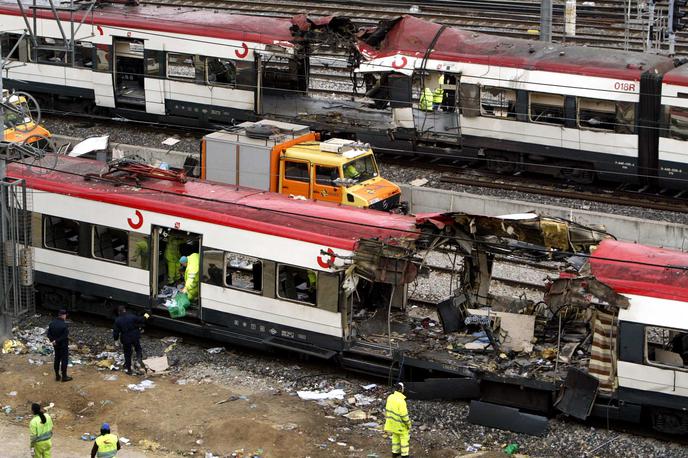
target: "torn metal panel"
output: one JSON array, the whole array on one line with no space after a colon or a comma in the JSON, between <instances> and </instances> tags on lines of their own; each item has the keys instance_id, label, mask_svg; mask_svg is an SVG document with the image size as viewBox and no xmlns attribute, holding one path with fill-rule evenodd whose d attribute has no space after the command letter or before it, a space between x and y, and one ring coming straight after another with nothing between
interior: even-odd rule
<instances>
[{"instance_id":1,"label":"torn metal panel","mask_svg":"<svg viewBox=\"0 0 688 458\"><path fill-rule=\"evenodd\" d=\"M469 413L467 420L471 423L479 425L532 435L544 436L547 431L548 421L546 417L521 412L517 409L473 400L471 401Z\"/></svg>"},{"instance_id":2,"label":"torn metal panel","mask_svg":"<svg viewBox=\"0 0 688 458\"><path fill-rule=\"evenodd\" d=\"M452 297L437 304L437 313L445 333L449 333L456 332L463 328L463 322L465 318L465 315L461 308L456 306L456 297Z\"/></svg>"},{"instance_id":3,"label":"torn metal panel","mask_svg":"<svg viewBox=\"0 0 688 458\"><path fill-rule=\"evenodd\" d=\"M473 378L434 378L419 382L405 382L405 393L409 399L424 400L468 400L480 398L480 386L479 381Z\"/></svg>"},{"instance_id":4,"label":"torn metal panel","mask_svg":"<svg viewBox=\"0 0 688 458\"><path fill-rule=\"evenodd\" d=\"M585 420L591 413L597 394L599 382L595 377L575 368L570 368L568 372L557 399L554 404L554 407L565 413L581 420Z\"/></svg>"},{"instance_id":5,"label":"torn metal panel","mask_svg":"<svg viewBox=\"0 0 688 458\"><path fill-rule=\"evenodd\" d=\"M413 256L415 247L413 241L397 241L399 245L392 245L376 240L360 240L354 254L353 259L356 273L371 281L396 285L406 284L414 281L418 273L419 262Z\"/></svg>"},{"instance_id":6,"label":"torn metal panel","mask_svg":"<svg viewBox=\"0 0 688 458\"><path fill-rule=\"evenodd\" d=\"M592 306L598 309L614 312L620 308L627 309L629 305L628 298L615 292L612 288L592 277L577 277L575 278L561 278L553 280L549 286L544 298L546 303L553 309L558 309L565 306L571 306L585 308Z\"/></svg>"}]
</instances>

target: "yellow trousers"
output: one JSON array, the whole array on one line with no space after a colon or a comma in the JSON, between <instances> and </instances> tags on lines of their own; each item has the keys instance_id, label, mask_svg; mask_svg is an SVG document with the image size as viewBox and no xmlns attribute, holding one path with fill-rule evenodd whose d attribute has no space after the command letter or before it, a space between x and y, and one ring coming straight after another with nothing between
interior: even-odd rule
<instances>
[{"instance_id":1,"label":"yellow trousers","mask_svg":"<svg viewBox=\"0 0 688 458\"><path fill-rule=\"evenodd\" d=\"M44 440L46 441L41 441L34 444L34 458L51 458L51 451L52 445L50 440Z\"/></svg>"},{"instance_id":2,"label":"yellow trousers","mask_svg":"<svg viewBox=\"0 0 688 458\"><path fill-rule=\"evenodd\" d=\"M409 448L410 434L408 431L403 433L391 433L392 447L392 454L401 454L402 457L407 457L409 454Z\"/></svg>"}]
</instances>

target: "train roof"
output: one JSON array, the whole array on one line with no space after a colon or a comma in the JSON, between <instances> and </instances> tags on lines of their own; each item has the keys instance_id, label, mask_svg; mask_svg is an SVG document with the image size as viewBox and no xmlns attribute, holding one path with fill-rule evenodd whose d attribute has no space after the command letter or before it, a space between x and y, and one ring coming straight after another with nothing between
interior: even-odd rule
<instances>
[{"instance_id":1,"label":"train roof","mask_svg":"<svg viewBox=\"0 0 688 458\"><path fill-rule=\"evenodd\" d=\"M681 86L688 86L688 63L680 66L666 73L663 78L663 84L671 84Z\"/></svg>"},{"instance_id":2,"label":"train roof","mask_svg":"<svg viewBox=\"0 0 688 458\"><path fill-rule=\"evenodd\" d=\"M129 30L134 29L217 38L264 44L277 44L291 48L292 35L290 31L292 24L289 19L219 13L215 13L203 8L143 5L137 6L101 3L93 11L93 17L84 10L75 12L73 20L77 23L83 19L86 24L96 26L108 26ZM0 0L0 14L21 16L17 3ZM38 18L54 19L53 13L48 10L38 10ZM69 12L63 11L59 15L63 21L69 21ZM31 15L32 11L25 6L27 14Z\"/></svg>"},{"instance_id":3,"label":"train roof","mask_svg":"<svg viewBox=\"0 0 688 458\"><path fill-rule=\"evenodd\" d=\"M617 293L639 295L681 301L688 301L688 253L626 242L605 239L593 253L589 261L592 275L613 288Z\"/></svg>"},{"instance_id":4,"label":"train roof","mask_svg":"<svg viewBox=\"0 0 688 458\"><path fill-rule=\"evenodd\" d=\"M123 206L138 210L159 213L319 244L328 247L353 250L359 240L377 238L394 244L399 238L414 239L419 235L414 217L365 209L361 209L325 202L292 199L285 195L197 180L190 180L185 183L156 179L142 179L141 188L99 180L86 180L83 175L91 173L97 174L104 169L105 163L93 160L61 156L55 169L47 172L16 163L9 165L7 174L11 177L26 180L27 188Z\"/></svg>"},{"instance_id":5,"label":"train roof","mask_svg":"<svg viewBox=\"0 0 688 458\"><path fill-rule=\"evenodd\" d=\"M428 57L437 60L443 60L521 68L535 70L631 80L639 80L642 73L649 70L655 70L662 73L674 68L674 62L670 58L647 53L642 53L577 46L565 46L524 39L497 36L448 27L441 33L436 43L432 44L441 25L409 16L405 16L396 20L386 32L384 25L367 35L366 43L358 45L362 52L372 59L399 54L423 59L428 48L433 47Z\"/></svg>"}]
</instances>

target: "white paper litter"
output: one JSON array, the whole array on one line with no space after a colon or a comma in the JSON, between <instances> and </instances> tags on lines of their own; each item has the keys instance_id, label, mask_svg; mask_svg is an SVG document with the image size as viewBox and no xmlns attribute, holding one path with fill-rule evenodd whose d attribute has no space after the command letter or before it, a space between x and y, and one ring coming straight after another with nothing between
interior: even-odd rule
<instances>
[{"instance_id":1,"label":"white paper litter","mask_svg":"<svg viewBox=\"0 0 688 458\"><path fill-rule=\"evenodd\" d=\"M378 386L377 385L377 384L372 383L374 384L364 385L360 386L365 390L370 390Z\"/></svg>"},{"instance_id":2,"label":"white paper litter","mask_svg":"<svg viewBox=\"0 0 688 458\"><path fill-rule=\"evenodd\" d=\"M305 400L318 400L337 399L341 400L344 399L345 394L344 390L340 389L335 389L328 392L301 391L297 391L299 398Z\"/></svg>"},{"instance_id":3,"label":"white paper litter","mask_svg":"<svg viewBox=\"0 0 688 458\"><path fill-rule=\"evenodd\" d=\"M91 137L86 139L74 146L68 156L73 157L78 157L93 151L99 151L108 149L109 139L109 135L97 137Z\"/></svg>"},{"instance_id":4,"label":"white paper litter","mask_svg":"<svg viewBox=\"0 0 688 458\"><path fill-rule=\"evenodd\" d=\"M142 392L148 389L155 387L155 383L153 381L149 380L143 380L143 381L137 384L131 384L127 385L127 388L133 391L138 391Z\"/></svg>"},{"instance_id":5,"label":"white paper litter","mask_svg":"<svg viewBox=\"0 0 688 458\"><path fill-rule=\"evenodd\" d=\"M216 354L220 353L225 349L222 347L216 347L208 349L206 351L211 354Z\"/></svg>"}]
</instances>

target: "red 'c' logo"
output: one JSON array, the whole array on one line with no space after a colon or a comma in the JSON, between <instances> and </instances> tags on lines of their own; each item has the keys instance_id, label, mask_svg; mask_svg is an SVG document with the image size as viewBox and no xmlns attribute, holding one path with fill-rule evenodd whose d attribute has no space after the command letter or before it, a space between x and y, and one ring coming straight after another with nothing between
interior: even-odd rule
<instances>
[{"instance_id":1,"label":"red 'c' logo","mask_svg":"<svg viewBox=\"0 0 688 458\"><path fill-rule=\"evenodd\" d=\"M136 210L135 213L136 216L138 221L134 222L131 218L127 218L127 221L130 227L134 229L139 229L143 224L143 217L142 213L138 210Z\"/></svg>"},{"instance_id":2,"label":"red 'c' logo","mask_svg":"<svg viewBox=\"0 0 688 458\"><path fill-rule=\"evenodd\" d=\"M392 62L391 66L395 69L400 69L406 66L408 62L406 57L405 56L401 56L401 59L398 63L396 59Z\"/></svg>"},{"instance_id":3,"label":"red 'c' logo","mask_svg":"<svg viewBox=\"0 0 688 458\"><path fill-rule=\"evenodd\" d=\"M335 259L335 255L334 251L330 248L328 248L326 252L329 256L325 261L322 256L318 256L317 259L318 265L323 268L328 269L326 268L330 268L334 265Z\"/></svg>"},{"instance_id":4,"label":"red 'c' logo","mask_svg":"<svg viewBox=\"0 0 688 458\"><path fill-rule=\"evenodd\" d=\"M240 58L243 58L247 56L249 51L249 49L246 43L242 43L243 52L237 49L236 51L235 49L235 55Z\"/></svg>"}]
</instances>

